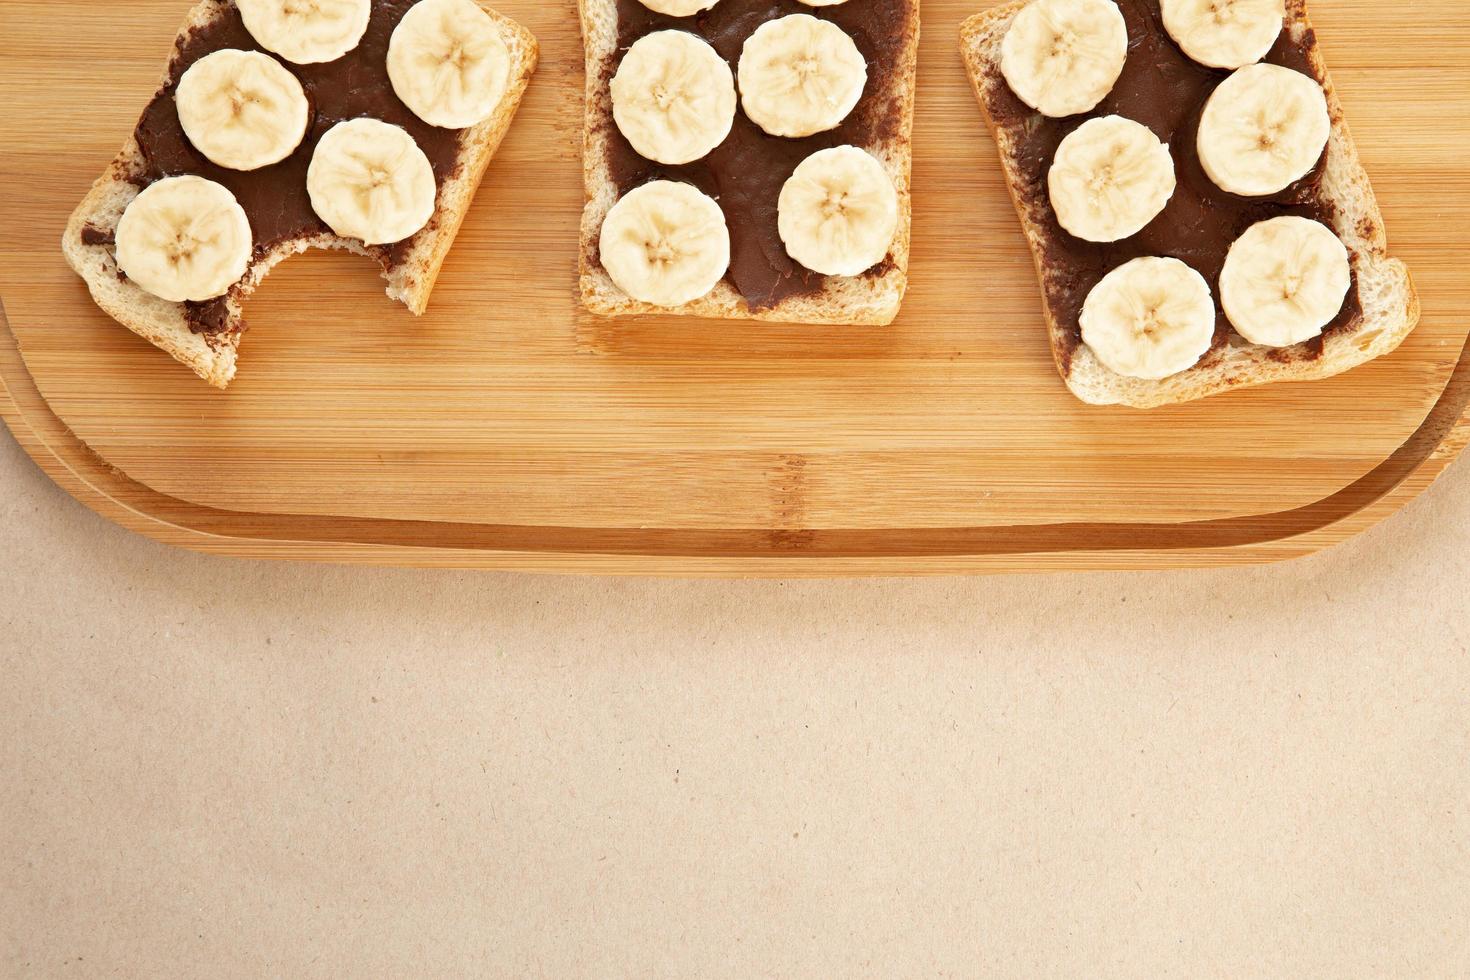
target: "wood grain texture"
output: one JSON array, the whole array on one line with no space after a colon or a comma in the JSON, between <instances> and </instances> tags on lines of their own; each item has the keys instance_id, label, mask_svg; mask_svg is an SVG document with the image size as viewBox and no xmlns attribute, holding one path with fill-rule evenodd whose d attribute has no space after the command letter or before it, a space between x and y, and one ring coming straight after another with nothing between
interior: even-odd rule
<instances>
[{"instance_id":1,"label":"wood grain texture","mask_svg":"<svg viewBox=\"0 0 1470 980\"><path fill-rule=\"evenodd\" d=\"M1470 324L1461 239L1470 215L1470 9L1448 0L1427 1L1411 26L1384 0L1316 0L1312 13L1387 218L1393 248L1413 269L1426 306L1423 324L1397 354L1328 382L1261 389L1151 413L1084 407L1068 394L1051 365L1033 270L959 59L955 33L976 0L925 0L915 155L915 240L910 297L893 328L827 328L649 318L606 322L576 310L576 226L580 210L581 58L573 3L505 0L498 6L539 35L544 61L517 122L492 166L425 318L417 320L385 301L373 269L347 256L315 255L287 263L253 301L237 385L222 396L96 311L55 245L66 215L113 153L153 90L186 2L137 0L121 18L114 4L0 3L0 87L11 110L0 122L0 287L17 356L0 358L8 421L49 472L97 509L142 531L205 550L360 561L662 572L899 572L1231 562L1286 557L1326 545L1381 518L1432 478L1462 443L1463 385L1450 385Z\"/></svg>"}]
</instances>

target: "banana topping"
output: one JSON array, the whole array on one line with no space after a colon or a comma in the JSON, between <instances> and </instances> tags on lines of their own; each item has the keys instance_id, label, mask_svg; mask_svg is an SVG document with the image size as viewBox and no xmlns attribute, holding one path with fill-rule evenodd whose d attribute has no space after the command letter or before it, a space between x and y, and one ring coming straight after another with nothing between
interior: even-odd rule
<instances>
[{"instance_id":1,"label":"banana topping","mask_svg":"<svg viewBox=\"0 0 1470 980\"><path fill-rule=\"evenodd\" d=\"M246 28L261 46L296 64L313 64L334 61L357 47L366 31L371 16L372 0L235 0Z\"/></svg>"},{"instance_id":2,"label":"banana topping","mask_svg":"<svg viewBox=\"0 0 1470 980\"><path fill-rule=\"evenodd\" d=\"M1239 69L1219 85L1206 104L1200 122L1197 140L1198 156L1205 172L1222 189L1242 196L1263 196L1278 193L1307 175L1321 158L1332 128L1323 88L1311 77L1287 68L1262 63Z\"/></svg>"},{"instance_id":3,"label":"banana topping","mask_svg":"<svg viewBox=\"0 0 1470 980\"><path fill-rule=\"evenodd\" d=\"M600 235L600 261L617 286L634 299L657 306L676 307L707 295L726 273L730 260L730 239L723 212L715 201L689 184L662 180L650 182L627 193L616 203L605 218Z\"/></svg>"},{"instance_id":4,"label":"banana topping","mask_svg":"<svg viewBox=\"0 0 1470 980\"><path fill-rule=\"evenodd\" d=\"M736 111L735 83L729 67L710 44L692 34L672 29L644 35L629 48L610 84L614 122L636 152L650 160L671 165L684 164L702 158L722 143L731 131Z\"/></svg>"},{"instance_id":5,"label":"banana topping","mask_svg":"<svg viewBox=\"0 0 1470 980\"><path fill-rule=\"evenodd\" d=\"M1128 52L1127 28L1121 12L1114 0L1036 0L1017 13L1002 43L1001 70L1010 87L1021 100L1046 116L1063 117L1091 111L1109 94L1123 71Z\"/></svg>"},{"instance_id":6,"label":"banana topping","mask_svg":"<svg viewBox=\"0 0 1470 980\"><path fill-rule=\"evenodd\" d=\"M1248 229L1231 247L1219 281L1222 305L1231 325L1246 340L1269 347L1286 347L1315 338L1340 312L1352 282L1349 252L1338 236L1321 223L1301 217L1285 216L1261 222Z\"/></svg>"},{"instance_id":7,"label":"banana topping","mask_svg":"<svg viewBox=\"0 0 1470 980\"><path fill-rule=\"evenodd\" d=\"M1104 365L1122 376L1152 380L1164 379L1194 366L1211 346L1217 314L1208 284L1198 272L1176 258L1138 258L1109 273L1087 296L1080 318L1082 339Z\"/></svg>"},{"instance_id":8,"label":"banana topping","mask_svg":"<svg viewBox=\"0 0 1470 980\"><path fill-rule=\"evenodd\" d=\"M472 127L490 117L509 91L512 55L495 21L473 0L421 0L404 15L391 36L387 57L387 69L395 94L423 121L442 128L456 129Z\"/></svg>"},{"instance_id":9,"label":"banana topping","mask_svg":"<svg viewBox=\"0 0 1470 980\"><path fill-rule=\"evenodd\" d=\"M1283 30L1286 12L1284 0L1160 0L1164 28L1190 58L1209 67L1235 69L1258 62L1270 51Z\"/></svg>"},{"instance_id":10,"label":"banana topping","mask_svg":"<svg viewBox=\"0 0 1470 980\"><path fill-rule=\"evenodd\" d=\"M1119 116L1108 116L1084 122L1061 142L1048 177L1050 199L1062 227L1078 238L1099 243L1114 242L1138 233L1164 209L1177 187L1171 151L1145 126Z\"/></svg>"},{"instance_id":11,"label":"banana topping","mask_svg":"<svg viewBox=\"0 0 1470 980\"><path fill-rule=\"evenodd\" d=\"M215 165L247 172L277 163L289 156L305 137L311 110L300 81L277 61L264 53L225 49L200 58L181 76L174 95L180 124L190 143Z\"/></svg>"},{"instance_id":12,"label":"banana topping","mask_svg":"<svg viewBox=\"0 0 1470 980\"><path fill-rule=\"evenodd\" d=\"M876 158L856 146L841 146L814 153L798 166L779 196L778 230L790 256L806 268L825 275L856 276L884 260L896 234L899 214L898 197L892 180Z\"/></svg>"},{"instance_id":13,"label":"banana topping","mask_svg":"<svg viewBox=\"0 0 1470 980\"><path fill-rule=\"evenodd\" d=\"M794 14L764 23L745 42L738 68L741 101L747 116L766 132L775 136L799 138L834 129L851 113L861 98L868 79L867 64L851 37L834 24L806 14Z\"/></svg>"},{"instance_id":14,"label":"banana topping","mask_svg":"<svg viewBox=\"0 0 1470 980\"><path fill-rule=\"evenodd\" d=\"M639 0L645 7L656 12L676 17L691 16L712 8L719 0Z\"/></svg>"},{"instance_id":15,"label":"banana topping","mask_svg":"<svg viewBox=\"0 0 1470 980\"><path fill-rule=\"evenodd\" d=\"M398 243L422 229L434 214L438 186L429 160L409 133L399 127L378 120L359 118L336 125L320 139L308 170L307 187L313 210L339 237L359 239L368 245Z\"/></svg>"},{"instance_id":16,"label":"banana topping","mask_svg":"<svg viewBox=\"0 0 1470 980\"><path fill-rule=\"evenodd\" d=\"M127 207L116 228L116 257L119 268L134 283L152 295L171 302L206 301L223 295L246 274L253 249L252 233L247 216L232 193L222 185L193 175L161 179L142 191Z\"/></svg>"}]
</instances>

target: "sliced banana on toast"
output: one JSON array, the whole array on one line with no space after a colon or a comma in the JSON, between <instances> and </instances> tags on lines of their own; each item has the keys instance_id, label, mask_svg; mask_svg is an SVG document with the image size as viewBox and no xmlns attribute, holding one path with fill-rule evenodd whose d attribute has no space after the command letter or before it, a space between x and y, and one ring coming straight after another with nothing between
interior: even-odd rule
<instances>
[{"instance_id":1,"label":"sliced banana on toast","mask_svg":"<svg viewBox=\"0 0 1470 980\"><path fill-rule=\"evenodd\" d=\"M1080 318L1082 340L1108 368L1125 377L1155 380L1168 377L1194 366L1211 347L1216 321L1216 308L1207 282L1197 271L1178 259L1146 256L1127 263L1105 276L1087 296Z\"/></svg>"},{"instance_id":2,"label":"sliced banana on toast","mask_svg":"<svg viewBox=\"0 0 1470 980\"><path fill-rule=\"evenodd\" d=\"M686 164L706 156L728 137L736 115L735 81L729 66L709 43L685 31L665 30L645 35L629 47L609 85L615 124L636 152L649 160L670 165Z\"/></svg>"},{"instance_id":3,"label":"sliced banana on toast","mask_svg":"<svg viewBox=\"0 0 1470 980\"><path fill-rule=\"evenodd\" d=\"M338 236L360 240L369 245L397 243L425 227L435 211L437 185L430 161L407 130L378 120L362 118L337 124L318 142L307 175L307 188L314 211Z\"/></svg>"},{"instance_id":4,"label":"sliced banana on toast","mask_svg":"<svg viewBox=\"0 0 1470 980\"><path fill-rule=\"evenodd\" d=\"M660 180L647 183L625 194L609 212L601 228L599 246L602 264L618 287L636 300L662 307L676 307L707 295L724 276L730 263L730 238L723 211L713 199L687 183Z\"/></svg>"},{"instance_id":5,"label":"sliced banana on toast","mask_svg":"<svg viewBox=\"0 0 1470 980\"><path fill-rule=\"evenodd\" d=\"M817 152L802 162L784 185L779 198L778 231L789 255L806 268L825 275L857 276L884 260L896 234L899 215L898 195L893 182L877 159L856 146L841 146Z\"/></svg>"},{"instance_id":6,"label":"sliced banana on toast","mask_svg":"<svg viewBox=\"0 0 1470 980\"><path fill-rule=\"evenodd\" d=\"M442 128L457 129L472 127L492 116L509 89L512 58L508 46L492 18L473 0L421 0L405 14L393 32L388 49L387 70L396 95L423 121Z\"/></svg>"},{"instance_id":7,"label":"sliced banana on toast","mask_svg":"<svg viewBox=\"0 0 1470 980\"><path fill-rule=\"evenodd\" d=\"M746 41L738 65L741 102L747 116L771 136L804 137L836 128L852 112L862 97L868 78L868 65L852 38L835 24L806 14L793 14L763 23Z\"/></svg>"},{"instance_id":8,"label":"sliced banana on toast","mask_svg":"<svg viewBox=\"0 0 1470 980\"><path fill-rule=\"evenodd\" d=\"M1286 13L1285 0L1160 0L1161 14L1165 29L1189 57L1206 66L1225 69L1236 69L1260 61L1268 54L1283 30Z\"/></svg>"},{"instance_id":9,"label":"sliced banana on toast","mask_svg":"<svg viewBox=\"0 0 1470 980\"><path fill-rule=\"evenodd\" d=\"M279 162L295 151L305 136L312 111L304 89L294 75L273 58L262 53L227 49L212 53L195 62L180 78L174 95L180 124L191 144L216 165L234 170L251 171Z\"/></svg>"},{"instance_id":10,"label":"sliced banana on toast","mask_svg":"<svg viewBox=\"0 0 1470 980\"><path fill-rule=\"evenodd\" d=\"M1045 116L1064 117L1091 111L1111 92L1124 68L1128 53L1127 27L1120 9L1113 0L1037 0L1017 13L1001 45L1001 70L1012 91L1025 103Z\"/></svg>"},{"instance_id":11,"label":"sliced banana on toast","mask_svg":"<svg viewBox=\"0 0 1470 980\"><path fill-rule=\"evenodd\" d=\"M1246 340L1269 347L1287 347L1313 339L1341 312L1353 279L1348 250L1336 234L1319 222L1295 216L1283 216L1255 224L1231 246L1219 282L1222 306L1233 328Z\"/></svg>"},{"instance_id":12,"label":"sliced banana on toast","mask_svg":"<svg viewBox=\"0 0 1470 980\"><path fill-rule=\"evenodd\" d=\"M1115 242L1138 233L1165 209L1177 186L1171 150L1147 127L1117 115L1088 120L1062 140L1048 175L1049 197L1062 227L1080 239L1102 243Z\"/></svg>"},{"instance_id":13,"label":"sliced banana on toast","mask_svg":"<svg viewBox=\"0 0 1470 980\"><path fill-rule=\"evenodd\" d=\"M640 0L643 6L655 12L677 17L691 16L712 8L720 0Z\"/></svg>"},{"instance_id":14,"label":"sliced banana on toast","mask_svg":"<svg viewBox=\"0 0 1470 980\"><path fill-rule=\"evenodd\" d=\"M234 0L246 29L265 48L296 64L314 64L335 61L356 48L366 32L372 14L372 0Z\"/></svg>"},{"instance_id":15,"label":"sliced banana on toast","mask_svg":"<svg viewBox=\"0 0 1470 980\"><path fill-rule=\"evenodd\" d=\"M1308 175L1321 159L1331 133L1331 121L1323 88L1314 78L1285 67L1257 63L1238 70L1219 85L1209 99L1201 115L1197 139L1198 158L1207 175L1222 189L1241 196L1256 197L1278 193Z\"/></svg>"},{"instance_id":16,"label":"sliced banana on toast","mask_svg":"<svg viewBox=\"0 0 1470 980\"><path fill-rule=\"evenodd\" d=\"M151 294L171 302L201 302L222 296L245 275L253 252L253 239L248 217L232 193L220 184L197 176L176 176L157 181L137 195L122 214L115 233L117 266L130 280Z\"/></svg>"}]
</instances>

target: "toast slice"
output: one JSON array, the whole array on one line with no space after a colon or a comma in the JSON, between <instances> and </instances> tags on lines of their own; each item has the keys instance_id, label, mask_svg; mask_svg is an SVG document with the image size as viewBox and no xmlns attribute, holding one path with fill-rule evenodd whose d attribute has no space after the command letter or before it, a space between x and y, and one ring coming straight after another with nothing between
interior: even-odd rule
<instances>
[{"instance_id":1,"label":"toast slice","mask_svg":"<svg viewBox=\"0 0 1470 980\"><path fill-rule=\"evenodd\" d=\"M616 285L600 263L598 242L603 220L620 196L613 165L614 141L622 141L613 119L609 82L619 63L620 48L631 42L622 37L618 0L578 0L586 64L584 179L587 202L581 227L580 285L583 304L592 313L608 316L663 314L815 324L890 324L897 315L906 289L911 233L911 138L915 100L920 0L868 0L885 5L903 17L881 72L870 71L869 85L854 116L866 113L872 124L858 123L866 135L858 143L880 161L898 190L900 215L897 233L885 260L861 276L845 277L808 275L811 287L772 303L750 301L735 286L729 274L705 297L677 307L658 307L635 300ZM758 17L745 17L750 33L766 20L797 12L823 17L840 8L781 1L762 5ZM772 193L756 218L776 227L776 195ZM661 26L699 30L694 18L664 18ZM738 109L736 125L753 126ZM680 179L679 168L670 168L669 179ZM724 6L742 4L745 0L724 0Z\"/></svg>"},{"instance_id":2,"label":"toast slice","mask_svg":"<svg viewBox=\"0 0 1470 980\"><path fill-rule=\"evenodd\" d=\"M1304 48L1312 72L1325 90L1332 126L1319 188L1335 231L1350 251L1360 314L1338 329L1330 329L1318 341L1279 350L1250 344L1232 331L1217 332L1217 342L1195 367L1158 382L1125 377L1106 368L1081 341L1076 325L1063 322L1055 297L1071 270L1049 258L1048 239L1059 232L1044 186L1045 175L1028 166L1022 150L1030 119L1001 121L1000 100L1013 97L1000 70L1001 44L1014 17L1030 0L1014 0L967 19L961 26L961 51L976 93L996 142L1012 196L1034 258L1043 293L1043 310L1057 367L1069 388L1083 402L1148 408L1194 400L1230 390L1274 382L1325 379L1395 350L1418 323L1421 305L1406 266L1389 256L1385 227L1370 180L1361 163L1302 0L1286 0L1288 38Z\"/></svg>"},{"instance_id":3,"label":"toast slice","mask_svg":"<svg viewBox=\"0 0 1470 980\"><path fill-rule=\"evenodd\" d=\"M510 125L537 64L538 44L531 32L482 4L503 33L513 59L509 91L491 118L459 133L453 165L440 177L435 215L421 232L396 246L372 247L334 235L318 221L315 229L258 247L245 276L223 299L220 313L203 329L186 304L161 300L128 281L118 268L112 239L123 211L150 180L150 168L134 133L72 215L61 242L68 263L86 282L97 305L111 317L182 362L215 387L224 389L235 376L238 350L245 326L243 304L274 267L287 258L312 248L345 250L379 260L387 283L387 294L420 316L425 310L439 273L489 163ZM158 97L170 89L186 66L181 64L187 43L196 33L238 17L232 0L199 0L180 29ZM313 143L310 136L296 154L307 153ZM381 15L381 0L375 0L375 16Z\"/></svg>"}]
</instances>

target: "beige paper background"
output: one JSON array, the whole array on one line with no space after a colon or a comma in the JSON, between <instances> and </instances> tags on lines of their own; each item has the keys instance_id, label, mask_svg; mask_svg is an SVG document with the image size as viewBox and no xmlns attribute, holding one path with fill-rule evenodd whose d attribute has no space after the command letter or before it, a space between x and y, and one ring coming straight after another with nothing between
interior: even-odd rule
<instances>
[{"instance_id":1,"label":"beige paper background","mask_svg":"<svg viewBox=\"0 0 1470 980\"><path fill-rule=\"evenodd\" d=\"M1215 572L902 581L689 583L256 564L173 551L107 524L54 487L0 434L0 976L1032 977L1470 976L1470 466L1462 464L1389 524L1330 553L1284 566Z\"/></svg>"}]
</instances>

